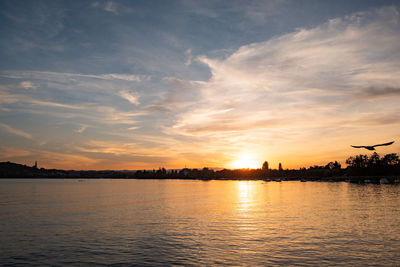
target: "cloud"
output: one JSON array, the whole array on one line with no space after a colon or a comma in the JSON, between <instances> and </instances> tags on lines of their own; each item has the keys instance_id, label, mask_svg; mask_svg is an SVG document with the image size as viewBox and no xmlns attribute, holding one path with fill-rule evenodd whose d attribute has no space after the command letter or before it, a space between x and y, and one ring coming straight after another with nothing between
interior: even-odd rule
<instances>
[{"instance_id":1,"label":"cloud","mask_svg":"<svg viewBox=\"0 0 400 267\"><path fill-rule=\"evenodd\" d=\"M131 103L135 105L139 105L140 104L139 99L139 94L135 92L131 92L126 90L123 90L119 92L119 95L123 98L127 100Z\"/></svg>"},{"instance_id":2,"label":"cloud","mask_svg":"<svg viewBox=\"0 0 400 267\"><path fill-rule=\"evenodd\" d=\"M2 123L0 123L0 126L1 128L9 133L22 137L27 139L31 139L33 138L31 134L14 128L6 124Z\"/></svg>"},{"instance_id":3,"label":"cloud","mask_svg":"<svg viewBox=\"0 0 400 267\"><path fill-rule=\"evenodd\" d=\"M369 97L381 97L385 96L387 97L400 96L400 87L386 87L378 88L374 87L370 87L363 90L362 89L361 94L366 96Z\"/></svg>"},{"instance_id":4,"label":"cloud","mask_svg":"<svg viewBox=\"0 0 400 267\"><path fill-rule=\"evenodd\" d=\"M94 2L90 5L94 8L100 8L104 10L105 11L112 13L116 15L118 15L118 7L116 3L112 1L107 1L103 3L97 2L98 1Z\"/></svg>"},{"instance_id":5,"label":"cloud","mask_svg":"<svg viewBox=\"0 0 400 267\"><path fill-rule=\"evenodd\" d=\"M383 94L388 95L398 95L397 90L400 86L400 57L398 53L400 46L399 12L394 6L385 8L357 13L344 18L333 19L320 26L309 29L302 29L264 42L251 44L241 47L227 58L220 60L202 56L197 59L207 65L212 73L211 79L200 88L201 98L195 106L187 113L179 114L175 129L181 129L183 133L193 133L193 129L198 129L198 124L208 127L216 124L220 129L242 130L244 125L268 128L269 121L298 121L313 114L304 109L296 108L296 106L336 106L341 99L340 106L344 107L351 99L357 102L360 91L367 95ZM247 123L250 118L251 123Z\"/></svg>"},{"instance_id":6,"label":"cloud","mask_svg":"<svg viewBox=\"0 0 400 267\"><path fill-rule=\"evenodd\" d=\"M0 71L0 76L12 79L20 79L24 82L28 79L35 82L28 81L32 84L24 84L27 87L37 86L38 90L17 90L22 87L19 81L18 86L12 85L6 85L0 86L0 105L2 110L12 110L13 112L34 114L50 116L58 118L80 120L75 122L79 124L101 124L106 125L127 124L131 125L137 123L136 117L148 114L148 111L143 111L127 112L126 110L131 108L128 103L139 105L139 93L132 90L137 82L145 82L149 81L149 76L143 76L109 73L111 74L91 75L52 72L24 71ZM61 109L69 109L68 113ZM50 113L49 108L53 108ZM121 87L126 89L120 90Z\"/></svg>"},{"instance_id":7,"label":"cloud","mask_svg":"<svg viewBox=\"0 0 400 267\"><path fill-rule=\"evenodd\" d=\"M79 151L85 152L96 153L102 153L118 155L131 154L136 150L137 145L134 143L114 144L114 143L99 141L91 141L87 143L84 146L76 147Z\"/></svg>"},{"instance_id":8,"label":"cloud","mask_svg":"<svg viewBox=\"0 0 400 267\"><path fill-rule=\"evenodd\" d=\"M149 80L151 76L140 75L111 73L107 74L97 74L99 75L91 74L67 73L58 72L38 71L0 71L0 76L17 79L27 79L25 78L38 79L53 80L63 78L86 78L93 79L110 80L114 80L131 81L140 82L144 80Z\"/></svg>"},{"instance_id":9,"label":"cloud","mask_svg":"<svg viewBox=\"0 0 400 267\"><path fill-rule=\"evenodd\" d=\"M124 165L131 165L130 170L134 166L139 163L144 163L152 167L157 163L164 164L169 159L170 155L159 149L150 148L141 146L136 143L123 142L95 141L93 140L73 148L93 158L100 159L107 159L113 161L118 161L118 158L125 160ZM107 164L111 164L108 161Z\"/></svg>"},{"instance_id":10,"label":"cloud","mask_svg":"<svg viewBox=\"0 0 400 267\"><path fill-rule=\"evenodd\" d=\"M160 100L153 103L147 106L146 109L150 112L170 113L172 112L176 113L186 108L190 107L193 103L197 102L200 90L199 92L198 87L204 83L200 81L188 81L175 77L167 77L163 79L168 81L170 88L163 93L159 96Z\"/></svg>"},{"instance_id":11,"label":"cloud","mask_svg":"<svg viewBox=\"0 0 400 267\"><path fill-rule=\"evenodd\" d=\"M118 14L117 9L117 7L115 3L111 1L109 1L105 4L104 9L106 11L111 12L117 15Z\"/></svg>"},{"instance_id":12,"label":"cloud","mask_svg":"<svg viewBox=\"0 0 400 267\"><path fill-rule=\"evenodd\" d=\"M240 7L241 10L238 12L244 12L246 19L251 21L254 25L263 25L269 21L274 16L281 14L282 10L280 8L287 0L272 0L270 1L254 1L247 5L241 6Z\"/></svg>"},{"instance_id":13,"label":"cloud","mask_svg":"<svg viewBox=\"0 0 400 267\"><path fill-rule=\"evenodd\" d=\"M69 153L65 151L61 152L56 152L45 150L35 150L31 152L35 156L29 158L34 158L38 160L39 167L50 168L71 169L72 165L74 170L91 169L104 169L104 164L97 165L100 160L89 157L82 155Z\"/></svg>"},{"instance_id":14,"label":"cloud","mask_svg":"<svg viewBox=\"0 0 400 267\"><path fill-rule=\"evenodd\" d=\"M31 96L20 94L14 94L0 91L0 104L3 103L7 104L24 103L32 105L41 106L70 109L76 110L80 110L84 109L84 107L77 105L64 104L50 101L40 100L31 97Z\"/></svg>"},{"instance_id":15,"label":"cloud","mask_svg":"<svg viewBox=\"0 0 400 267\"><path fill-rule=\"evenodd\" d=\"M78 133L82 133L89 127L86 125L81 125L78 129L74 130L74 132Z\"/></svg>"},{"instance_id":16,"label":"cloud","mask_svg":"<svg viewBox=\"0 0 400 267\"><path fill-rule=\"evenodd\" d=\"M95 76L96 78L105 79L109 79L114 80L112 79L120 80L131 81L135 81L139 82L142 81L142 77L137 75L118 74L117 74L105 74L101 75ZM146 79L148 79L147 77Z\"/></svg>"},{"instance_id":17,"label":"cloud","mask_svg":"<svg viewBox=\"0 0 400 267\"><path fill-rule=\"evenodd\" d=\"M355 125L362 126L379 126L394 125L399 124L400 119L400 115L398 112L394 112L390 113L386 112L382 113L378 112L369 112L371 113L366 113L359 116L355 118L350 118L339 120L338 123L339 125L352 126L357 126Z\"/></svg>"},{"instance_id":18,"label":"cloud","mask_svg":"<svg viewBox=\"0 0 400 267\"><path fill-rule=\"evenodd\" d=\"M128 130L135 130L140 128L140 126L131 126L133 127L129 127Z\"/></svg>"},{"instance_id":19,"label":"cloud","mask_svg":"<svg viewBox=\"0 0 400 267\"><path fill-rule=\"evenodd\" d=\"M187 66L189 66L192 62L193 58L191 49L187 49L184 54L185 54L186 59L185 64Z\"/></svg>"},{"instance_id":20,"label":"cloud","mask_svg":"<svg viewBox=\"0 0 400 267\"><path fill-rule=\"evenodd\" d=\"M32 155L32 152L29 150L24 149L12 148L0 146L0 161L8 161L13 158L28 157Z\"/></svg>"},{"instance_id":21,"label":"cloud","mask_svg":"<svg viewBox=\"0 0 400 267\"><path fill-rule=\"evenodd\" d=\"M144 116L150 114L146 111L131 112L127 112L119 111L113 107L107 106L99 106L90 111L92 112L85 117L94 121L100 121L103 123L114 125L117 124L127 124L131 125L139 123L140 122L136 119L139 117Z\"/></svg>"},{"instance_id":22,"label":"cloud","mask_svg":"<svg viewBox=\"0 0 400 267\"><path fill-rule=\"evenodd\" d=\"M165 126L164 132L171 135L184 136L208 142L222 151L227 147L241 149L267 150L276 155L284 153L307 153L300 150L307 143L309 147L315 147L313 153L318 154L322 143L325 151L334 150L342 144L347 147L347 141L367 133L370 139L377 135L396 136L395 125L400 126L399 121L390 116L400 112L399 102L400 74L400 15L395 6L355 13L343 18L336 18L314 28L302 29L258 43L243 46L223 59L218 59L202 56L196 58L210 69L211 77L208 81L191 86L191 92L197 92L180 101L190 105L183 109L169 109L175 112L173 123ZM337 140L335 143L323 143L328 140ZM390 129L382 130L390 124ZM278 149L285 146L285 150Z\"/></svg>"},{"instance_id":23,"label":"cloud","mask_svg":"<svg viewBox=\"0 0 400 267\"><path fill-rule=\"evenodd\" d=\"M37 86L31 82L27 81L24 81L20 83L20 86L25 89L33 89L37 88Z\"/></svg>"}]
</instances>

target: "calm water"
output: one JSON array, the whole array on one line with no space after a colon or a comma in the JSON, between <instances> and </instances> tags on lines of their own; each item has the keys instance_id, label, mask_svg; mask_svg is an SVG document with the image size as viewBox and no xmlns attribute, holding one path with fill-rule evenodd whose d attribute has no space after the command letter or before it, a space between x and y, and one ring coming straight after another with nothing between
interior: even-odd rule
<instances>
[{"instance_id":1,"label":"calm water","mask_svg":"<svg viewBox=\"0 0 400 267\"><path fill-rule=\"evenodd\" d=\"M356 185L344 183L290 182L230 181L136 180L0 180L0 264L34 264L81 265L85 264L188 265L213 265L217 264L240 265L320 265L400 266L400 186L390 185Z\"/></svg>"}]
</instances>

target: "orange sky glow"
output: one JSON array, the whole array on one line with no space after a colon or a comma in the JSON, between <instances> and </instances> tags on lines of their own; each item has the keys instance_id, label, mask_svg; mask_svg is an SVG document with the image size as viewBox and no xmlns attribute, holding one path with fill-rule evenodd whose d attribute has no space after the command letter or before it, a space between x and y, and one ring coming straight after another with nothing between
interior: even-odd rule
<instances>
[{"instance_id":1,"label":"orange sky glow","mask_svg":"<svg viewBox=\"0 0 400 267\"><path fill-rule=\"evenodd\" d=\"M246 9L236 6L212 6L200 1L191 5L155 6L116 2L112 10L98 3L94 5L64 2L38 6L7 8L1 16L3 26L0 77L0 160L32 165L38 160L38 167L82 170L97 169L113 169L118 170L198 168L261 168L263 162L268 161L271 167L295 168L326 164L337 159L344 167L346 158L358 154L371 154L366 150L353 148L349 145L372 145L395 140L392 146L376 148L380 155L400 152L400 53L400 10L398 5L384 5L380 2L339 4L334 10L323 4L304 9L304 14L280 1L251 2Z\"/></svg>"}]
</instances>

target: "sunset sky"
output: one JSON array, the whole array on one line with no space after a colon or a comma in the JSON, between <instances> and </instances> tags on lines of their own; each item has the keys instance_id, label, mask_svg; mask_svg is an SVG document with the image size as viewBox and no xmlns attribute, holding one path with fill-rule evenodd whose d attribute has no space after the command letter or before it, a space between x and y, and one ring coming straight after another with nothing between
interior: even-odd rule
<instances>
[{"instance_id":1,"label":"sunset sky","mask_svg":"<svg viewBox=\"0 0 400 267\"><path fill-rule=\"evenodd\" d=\"M0 160L33 165L37 159L39 167L73 169L132 169L220 167L233 168L242 166L259 167L265 159L275 169L281 161L284 168L297 168L339 160L343 165L348 156L370 151L353 149L349 145L367 145L395 141L392 146L379 148L379 154L400 153L400 1L338 1L275 0L267 1L152 1L1 1L0 7Z\"/></svg>"}]
</instances>

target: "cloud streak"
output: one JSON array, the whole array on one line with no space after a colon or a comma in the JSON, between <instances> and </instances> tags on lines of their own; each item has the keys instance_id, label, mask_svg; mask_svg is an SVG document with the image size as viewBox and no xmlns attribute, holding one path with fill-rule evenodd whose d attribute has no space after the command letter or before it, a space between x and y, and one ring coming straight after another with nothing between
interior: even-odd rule
<instances>
[{"instance_id":1,"label":"cloud streak","mask_svg":"<svg viewBox=\"0 0 400 267\"><path fill-rule=\"evenodd\" d=\"M0 91L0 97L1 95L0 103L8 104L23 103L38 106L42 106L60 108L77 110L81 110L85 108L84 107L77 105L64 104L55 102L36 99L27 95L19 94L14 94Z\"/></svg>"},{"instance_id":2,"label":"cloud streak","mask_svg":"<svg viewBox=\"0 0 400 267\"><path fill-rule=\"evenodd\" d=\"M0 128L1 128L7 132L11 134L19 136L27 139L31 139L33 138L31 134L14 128L6 124L2 123L0 123Z\"/></svg>"},{"instance_id":3,"label":"cloud streak","mask_svg":"<svg viewBox=\"0 0 400 267\"><path fill-rule=\"evenodd\" d=\"M20 83L21 87L25 89L33 89L37 88L37 86L31 82L27 81L24 81Z\"/></svg>"},{"instance_id":4,"label":"cloud streak","mask_svg":"<svg viewBox=\"0 0 400 267\"><path fill-rule=\"evenodd\" d=\"M131 103L135 105L139 105L140 104L139 99L139 94L135 92L131 92L127 90L123 90L119 92L119 94L120 96L125 99Z\"/></svg>"},{"instance_id":5,"label":"cloud streak","mask_svg":"<svg viewBox=\"0 0 400 267\"><path fill-rule=\"evenodd\" d=\"M106 80L114 80L131 81L140 82L144 80L149 80L150 76L143 75L123 74L111 73L94 75L96 74L90 74L68 73L57 72L39 71L0 71L0 76L16 79L27 79L25 78L38 79L53 80L57 78L84 78Z\"/></svg>"},{"instance_id":6,"label":"cloud streak","mask_svg":"<svg viewBox=\"0 0 400 267\"><path fill-rule=\"evenodd\" d=\"M82 134L80 133L82 133L89 127L85 125L81 125L78 129L74 130L74 132Z\"/></svg>"},{"instance_id":7,"label":"cloud streak","mask_svg":"<svg viewBox=\"0 0 400 267\"><path fill-rule=\"evenodd\" d=\"M99 8L107 12L113 13L114 15L118 15L118 8L117 4L112 1L101 2L95 1L97 2L93 2L91 5L92 8Z\"/></svg>"}]
</instances>

